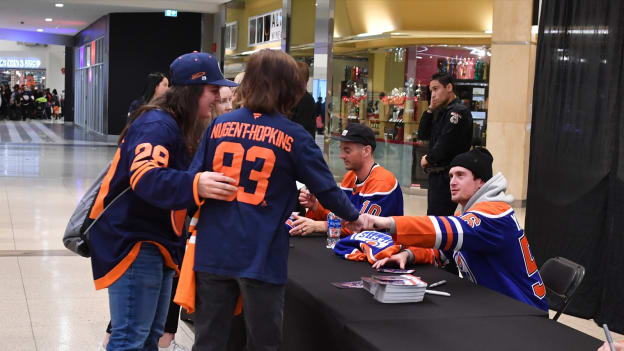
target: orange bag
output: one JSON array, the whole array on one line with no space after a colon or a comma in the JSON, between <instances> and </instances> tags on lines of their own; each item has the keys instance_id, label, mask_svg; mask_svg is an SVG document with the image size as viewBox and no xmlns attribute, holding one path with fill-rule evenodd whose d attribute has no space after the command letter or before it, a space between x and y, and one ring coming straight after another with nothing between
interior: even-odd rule
<instances>
[{"instance_id":1,"label":"orange bag","mask_svg":"<svg viewBox=\"0 0 624 351\"><path fill-rule=\"evenodd\" d=\"M195 311L196 283L194 268L195 246L196 237L197 233L195 227L198 221L200 209L198 209L194 215L189 226L189 230L192 234L190 238L187 240L186 249L183 260L176 294L173 301L182 307L190 314ZM242 313L243 304L242 303L242 297L239 295L234 313L234 315L238 315Z\"/></svg>"}]
</instances>

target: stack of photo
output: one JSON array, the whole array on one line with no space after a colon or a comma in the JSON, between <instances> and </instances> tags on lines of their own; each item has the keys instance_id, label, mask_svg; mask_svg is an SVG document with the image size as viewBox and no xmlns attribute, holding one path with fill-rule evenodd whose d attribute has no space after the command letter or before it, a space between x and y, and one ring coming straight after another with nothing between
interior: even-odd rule
<instances>
[{"instance_id":1,"label":"stack of photo","mask_svg":"<svg viewBox=\"0 0 624 351\"><path fill-rule=\"evenodd\" d=\"M384 303L400 303L419 302L423 300L427 286L427 283L421 280L420 278L410 274L402 275L373 275L370 277L362 277L363 287L373 295L375 300Z\"/></svg>"}]
</instances>

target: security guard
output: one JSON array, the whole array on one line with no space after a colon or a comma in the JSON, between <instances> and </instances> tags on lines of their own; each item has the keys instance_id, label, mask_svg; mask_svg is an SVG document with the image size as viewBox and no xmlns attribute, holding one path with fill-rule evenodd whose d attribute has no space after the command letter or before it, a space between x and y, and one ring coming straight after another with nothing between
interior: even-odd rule
<instances>
[{"instance_id":1,"label":"security guard","mask_svg":"<svg viewBox=\"0 0 624 351\"><path fill-rule=\"evenodd\" d=\"M472 117L469 108L463 104L454 92L454 80L452 76L446 73L437 73L432 76L429 86L431 93L431 102L428 110L423 112L418 131L419 139L429 140L429 152L421 158L421 165L429 177L428 202L427 215L449 216L454 214L457 205L451 201L449 173L451 160L457 155L469 151L472 138Z\"/></svg>"}]
</instances>

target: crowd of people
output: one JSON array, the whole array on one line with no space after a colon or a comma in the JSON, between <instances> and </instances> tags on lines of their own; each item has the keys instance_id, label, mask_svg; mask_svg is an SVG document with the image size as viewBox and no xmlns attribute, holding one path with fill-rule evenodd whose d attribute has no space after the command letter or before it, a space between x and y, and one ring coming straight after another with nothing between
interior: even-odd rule
<instances>
[{"instance_id":1,"label":"crowd of people","mask_svg":"<svg viewBox=\"0 0 624 351\"><path fill-rule=\"evenodd\" d=\"M348 125L339 137L341 154L347 173L338 187L313 137L325 105L306 94L307 66L281 51L263 50L251 56L245 72L232 81L224 78L213 55L195 52L177 57L170 66L170 74L149 73L143 94L130 105L127 124L119 139L119 146L89 216L100 217L90 232L91 260L96 289L108 289L111 320L103 347L107 350L186 350L174 341L181 305L194 312L195 338L193 350L226 350L234 314L244 314L247 350L279 350L281 342L289 237L327 231L327 214L331 211L344 220L343 237L362 230L385 231L405 249L373 263L374 269L386 265L430 264L459 269L464 278L546 311L546 292L522 229L510 204L513 197L506 195L506 177L492 172L493 157L486 148L470 148L464 140L470 120L453 93L453 78L436 74L431 79L432 101L423 118L423 136L429 140L429 153L420 161L436 185L429 197L428 216L404 216L402 190L394 173L375 162L376 137L370 127L356 123ZM301 210L288 228L285 224L296 206ZM297 181L306 185L298 191Z\"/></svg>"},{"instance_id":2,"label":"crowd of people","mask_svg":"<svg viewBox=\"0 0 624 351\"><path fill-rule=\"evenodd\" d=\"M62 115L63 97L59 95L56 89L51 90L48 88L44 89L40 89L36 86L31 88L29 85L14 85L12 89L8 84L0 84L0 119L20 120L37 119L59 119Z\"/></svg>"}]
</instances>

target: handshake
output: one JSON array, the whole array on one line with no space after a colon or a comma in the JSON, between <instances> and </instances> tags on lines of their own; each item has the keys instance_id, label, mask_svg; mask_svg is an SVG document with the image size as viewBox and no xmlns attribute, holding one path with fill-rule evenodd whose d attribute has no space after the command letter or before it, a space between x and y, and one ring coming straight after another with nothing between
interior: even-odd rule
<instances>
[{"instance_id":1,"label":"handshake","mask_svg":"<svg viewBox=\"0 0 624 351\"><path fill-rule=\"evenodd\" d=\"M356 221L350 222L343 222L343 226L354 232L359 232L365 230L381 230L392 229L394 222L392 218L375 216L367 214L361 214ZM298 200L302 206L313 211L317 211L319 204L317 198L312 194L306 188L302 188L299 194ZM304 222L308 222L312 220L296 216L295 226L291 232L294 235L298 234L305 235L309 226L314 226L314 224L310 222L308 226L304 225ZM314 228L313 231L323 231L327 228Z\"/></svg>"}]
</instances>

